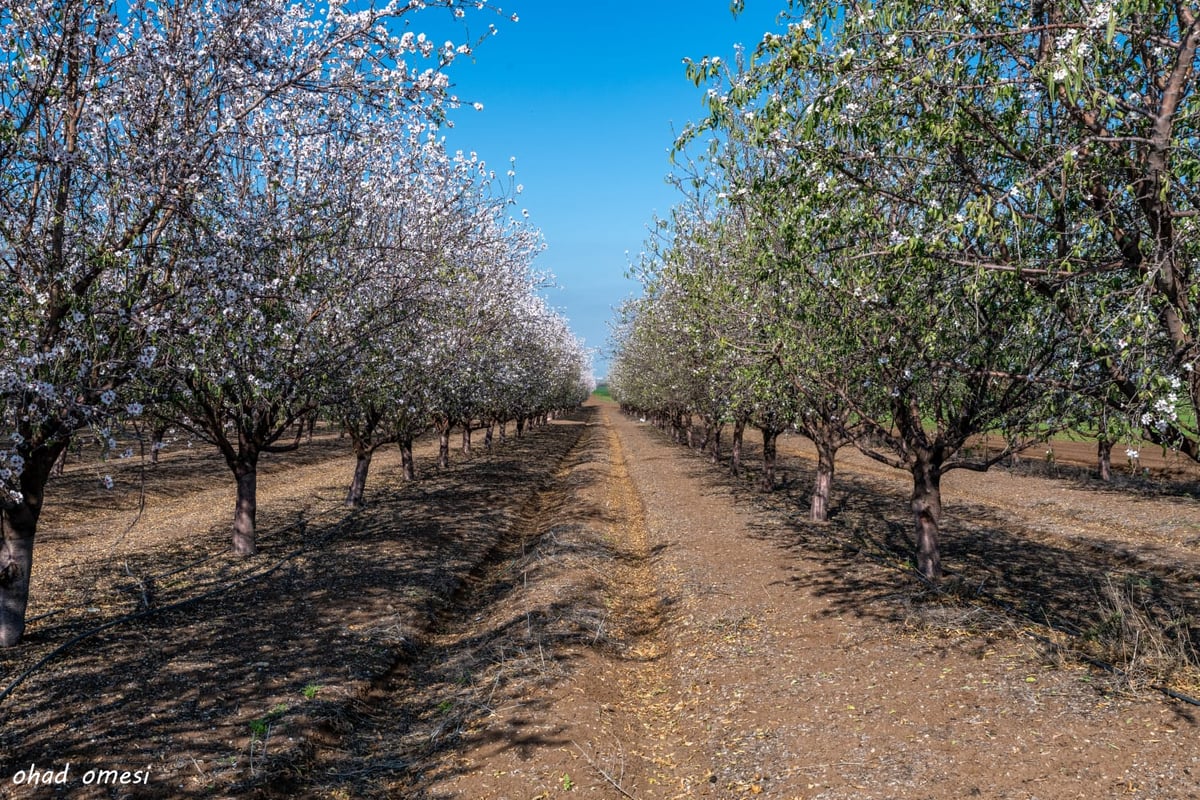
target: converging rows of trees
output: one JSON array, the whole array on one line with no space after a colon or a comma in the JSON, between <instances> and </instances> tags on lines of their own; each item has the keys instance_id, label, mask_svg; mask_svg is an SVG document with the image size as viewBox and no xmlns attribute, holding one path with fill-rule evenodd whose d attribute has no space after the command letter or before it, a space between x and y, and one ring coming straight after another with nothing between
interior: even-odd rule
<instances>
[{"instance_id":1,"label":"converging rows of trees","mask_svg":"<svg viewBox=\"0 0 1200 800\"><path fill-rule=\"evenodd\" d=\"M678 179L688 198L660 226L641 267L646 291L626 307L615 336L619 353L611 377L613 394L627 407L683 432L697 416L715 453L722 425L732 420L735 469L746 424L762 430L769 487L775 435L793 425L813 440L820 455L811 518L826 519L835 455L846 444L911 474L917 567L928 579L939 579L940 478L950 468L984 469L1033 441L1073 428L1097 439L1102 475L1114 442L1135 435L1200 461L1199 277L1195 263L1200 253L1200 102L1195 95L1200 6L1159 0L1013 0L842 2L789 2L785 32L767 34L755 51L730 65L712 57L688 65L689 74L706 93L708 116L682 133L675 152L690 156ZM968 444L981 434L1004 444L985 452Z\"/></svg>"},{"instance_id":2,"label":"converging rows of trees","mask_svg":"<svg viewBox=\"0 0 1200 800\"><path fill-rule=\"evenodd\" d=\"M491 12L484 3L445 0L348 6L340 2L185 0L23 0L0 4L0 645L13 646L22 637L38 518L55 463L79 431L90 430L114 459L133 435L158 443L169 424L218 447L238 483L232 545L238 553L255 553L256 468L261 454L297 447L301 428L320 415L344 424L358 460L347 502L361 504L372 454L388 442L400 444L410 476L412 438L435 425L447 450L450 429L525 423L582 401L591 389L589 358L562 319L543 304L530 263L541 246L540 233L508 215L516 191L511 170L499 177L474 156L447 152L437 134L447 109L459 106L442 69L471 46L434 43L408 29L414 11L437 6L456 16Z\"/></svg>"}]
</instances>

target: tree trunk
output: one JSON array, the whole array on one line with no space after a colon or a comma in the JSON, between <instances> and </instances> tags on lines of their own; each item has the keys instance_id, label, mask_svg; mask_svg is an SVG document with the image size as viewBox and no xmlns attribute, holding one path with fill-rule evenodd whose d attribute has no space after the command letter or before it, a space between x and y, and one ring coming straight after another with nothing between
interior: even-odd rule
<instances>
[{"instance_id":1,"label":"tree trunk","mask_svg":"<svg viewBox=\"0 0 1200 800\"><path fill-rule=\"evenodd\" d=\"M346 505L351 507L360 508L364 506L364 495L365 485L373 455L374 449L368 448L356 452L356 463L352 481L349 488L346 500Z\"/></svg>"},{"instance_id":2,"label":"tree trunk","mask_svg":"<svg viewBox=\"0 0 1200 800\"><path fill-rule=\"evenodd\" d=\"M63 450L55 461L53 466L52 473L55 476L62 476L65 471L65 465L67 460L68 448L63 448Z\"/></svg>"},{"instance_id":3,"label":"tree trunk","mask_svg":"<svg viewBox=\"0 0 1200 800\"><path fill-rule=\"evenodd\" d=\"M486 427L484 439L484 445L486 450L490 451L493 444L493 437L494 423L493 421L489 421Z\"/></svg>"},{"instance_id":4,"label":"tree trunk","mask_svg":"<svg viewBox=\"0 0 1200 800\"><path fill-rule=\"evenodd\" d=\"M399 444L401 455L402 474L405 481L413 481L416 479L415 466L413 452L413 438L410 436L401 438Z\"/></svg>"},{"instance_id":5,"label":"tree trunk","mask_svg":"<svg viewBox=\"0 0 1200 800\"><path fill-rule=\"evenodd\" d=\"M731 470L734 475L740 474L743 440L746 422L739 419L734 421L731 456Z\"/></svg>"},{"instance_id":6,"label":"tree trunk","mask_svg":"<svg viewBox=\"0 0 1200 800\"><path fill-rule=\"evenodd\" d=\"M942 576L938 535L941 515L940 482L940 465L929 458L918 454L917 460L912 469L914 484L911 503L915 525L916 560L918 572L930 581L938 581Z\"/></svg>"},{"instance_id":7,"label":"tree trunk","mask_svg":"<svg viewBox=\"0 0 1200 800\"><path fill-rule=\"evenodd\" d=\"M36 524L36 516L23 504L14 509L0 512L0 647L10 647L19 643L23 635L30 582Z\"/></svg>"},{"instance_id":8,"label":"tree trunk","mask_svg":"<svg viewBox=\"0 0 1200 800\"><path fill-rule=\"evenodd\" d=\"M461 452L466 455L470 455L471 451L471 447L472 431L469 419L468 421L463 422L461 442Z\"/></svg>"},{"instance_id":9,"label":"tree trunk","mask_svg":"<svg viewBox=\"0 0 1200 800\"><path fill-rule=\"evenodd\" d=\"M710 459L711 463L715 464L719 463L720 457L720 451L721 435L723 427L722 423L716 423L710 426L710 433L708 434Z\"/></svg>"},{"instance_id":10,"label":"tree trunk","mask_svg":"<svg viewBox=\"0 0 1200 800\"><path fill-rule=\"evenodd\" d=\"M520 438L523 436L526 424L526 418L523 416L518 416L516 420L516 437Z\"/></svg>"},{"instance_id":11,"label":"tree trunk","mask_svg":"<svg viewBox=\"0 0 1200 800\"><path fill-rule=\"evenodd\" d=\"M1098 439L1098 472L1100 480L1106 482L1110 482L1112 478L1111 467L1111 451L1114 443L1104 438Z\"/></svg>"},{"instance_id":12,"label":"tree trunk","mask_svg":"<svg viewBox=\"0 0 1200 800\"><path fill-rule=\"evenodd\" d=\"M153 426L152 436L150 461L151 465L157 465L159 462L160 455L168 426L164 423Z\"/></svg>"},{"instance_id":13,"label":"tree trunk","mask_svg":"<svg viewBox=\"0 0 1200 800\"><path fill-rule=\"evenodd\" d=\"M247 556L256 554L257 467L257 453L253 453L237 463L234 469L237 485L237 498L233 526L232 546L235 553Z\"/></svg>"},{"instance_id":14,"label":"tree trunk","mask_svg":"<svg viewBox=\"0 0 1200 800\"><path fill-rule=\"evenodd\" d=\"M55 463L69 443L64 441L25 454L25 467L19 479L22 501L11 508L0 507L0 648L18 645L23 635L30 585L36 529L42 508L45 488Z\"/></svg>"},{"instance_id":15,"label":"tree trunk","mask_svg":"<svg viewBox=\"0 0 1200 800\"><path fill-rule=\"evenodd\" d=\"M810 520L816 522L828 522L828 517L831 491L833 483L837 448L815 442L818 453L818 459L816 475L810 510Z\"/></svg>"},{"instance_id":16,"label":"tree trunk","mask_svg":"<svg viewBox=\"0 0 1200 800\"><path fill-rule=\"evenodd\" d=\"M499 439L502 443L507 441L507 430L508 420L503 420L498 423L498 427Z\"/></svg>"},{"instance_id":17,"label":"tree trunk","mask_svg":"<svg viewBox=\"0 0 1200 800\"><path fill-rule=\"evenodd\" d=\"M776 462L777 458L776 443L778 432L770 429L762 429L763 447L763 470L760 489L765 492L773 491L775 484Z\"/></svg>"},{"instance_id":18,"label":"tree trunk","mask_svg":"<svg viewBox=\"0 0 1200 800\"><path fill-rule=\"evenodd\" d=\"M434 423L434 427L438 435L438 441L439 443L437 465L438 469L446 469L449 465L449 445L450 433L453 427L451 421L447 418L435 418Z\"/></svg>"}]
</instances>

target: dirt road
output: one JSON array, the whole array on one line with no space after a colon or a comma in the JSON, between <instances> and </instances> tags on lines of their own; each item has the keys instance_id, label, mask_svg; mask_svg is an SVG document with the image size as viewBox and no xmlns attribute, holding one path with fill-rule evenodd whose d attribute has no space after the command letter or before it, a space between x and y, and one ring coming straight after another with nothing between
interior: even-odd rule
<instances>
[{"instance_id":1,"label":"dirt road","mask_svg":"<svg viewBox=\"0 0 1200 800\"><path fill-rule=\"evenodd\" d=\"M604 797L957 798L963 797L1062 798L1128 797L1189 798L1200 796L1200 749L1194 708L1150 698L1123 698L1097 691L1088 667L1052 658L1043 643L1009 622L986 627L952 617L930 624L939 608L914 609L906 579L815 531L797 532L795 524L740 502L700 458L687 458L657 433L603 408L595 433L596 463L608 463L599 487L582 486L582 507L604 501L605 516L581 519L610 538L615 565L605 586L618 623L610 648L564 648L560 657L572 665L551 696L514 694L505 713L481 719L464 738L463 768L429 783L429 797L566 797L566 786ZM513 747L514 719L538 719L536 744ZM524 703L537 697L538 711L531 715ZM631 626L622 617L636 617L650 624Z\"/></svg>"},{"instance_id":2,"label":"dirt road","mask_svg":"<svg viewBox=\"0 0 1200 800\"><path fill-rule=\"evenodd\" d=\"M1017 475L1021 494L978 495L961 485L947 503L947 548L955 594L931 594L902 567L903 505L892 477L847 459L831 526L812 526L797 518L807 462L798 447L784 464L793 484L768 499L607 405L598 405L406 487L384 465L368 509L270 539L255 567L263 574L214 599L91 638L31 678L0 707L0 794L29 797L626 798L1200 798L1200 709L1111 676L1068 652L1068 633L1105 612L1086 598L1096 577L1128 571L1187 613L1196 613L1194 547L1185 531L1199 516L1195 499L1138 497L1136 513L1155 532L1149 541L1109 545L1100 520L1086 517L1087 488ZM149 764L149 785L101 790L74 783L68 793L13 785L10 776L31 762L60 768L69 759L76 765ZM172 550L146 541L140 574L173 570ZM290 481L298 508L323 484ZM28 661L4 653L0 665L4 682ZM42 633L47 647L77 629L65 622Z\"/></svg>"}]
</instances>

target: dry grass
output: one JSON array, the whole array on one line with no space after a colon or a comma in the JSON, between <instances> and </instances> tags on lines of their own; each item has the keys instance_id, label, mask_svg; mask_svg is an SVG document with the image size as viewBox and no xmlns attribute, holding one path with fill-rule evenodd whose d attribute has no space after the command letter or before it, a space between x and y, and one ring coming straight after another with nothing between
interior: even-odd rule
<instances>
[{"instance_id":1,"label":"dry grass","mask_svg":"<svg viewBox=\"0 0 1200 800\"><path fill-rule=\"evenodd\" d=\"M1129 574L1122 576L1109 573L1103 576L1097 588L1095 624L1084 632L1080 645L1085 656L1111 666L1111 675L1126 689L1137 691L1169 685L1195 688L1200 686L1200 655L1195 640L1197 620L1160 593L1159 581L1154 578Z\"/></svg>"}]
</instances>

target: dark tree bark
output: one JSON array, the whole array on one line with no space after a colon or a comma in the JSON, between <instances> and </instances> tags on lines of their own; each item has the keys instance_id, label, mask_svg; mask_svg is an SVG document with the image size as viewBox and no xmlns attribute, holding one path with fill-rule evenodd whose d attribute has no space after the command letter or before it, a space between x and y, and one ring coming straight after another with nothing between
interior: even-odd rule
<instances>
[{"instance_id":1,"label":"dark tree bark","mask_svg":"<svg viewBox=\"0 0 1200 800\"><path fill-rule=\"evenodd\" d=\"M18 644L24 632L36 529L36 517L26 505L22 504L15 510L0 512L0 647L9 647Z\"/></svg>"},{"instance_id":2,"label":"dark tree bark","mask_svg":"<svg viewBox=\"0 0 1200 800\"><path fill-rule=\"evenodd\" d=\"M1098 441L1098 475L1101 481L1110 482L1112 478L1111 465L1111 451L1114 443L1105 438L1101 437Z\"/></svg>"},{"instance_id":3,"label":"dark tree bark","mask_svg":"<svg viewBox=\"0 0 1200 800\"><path fill-rule=\"evenodd\" d=\"M489 451L492 449L494 433L493 434L495 423L489 420L485 429L484 444L485 449Z\"/></svg>"},{"instance_id":4,"label":"dark tree bark","mask_svg":"<svg viewBox=\"0 0 1200 800\"><path fill-rule=\"evenodd\" d=\"M760 485L760 489L765 492L770 492L774 490L776 477L777 450L776 446L777 438L782 431L767 427L760 429L763 440L763 470Z\"/></svg>"},{"instance_id":5,"label":"dark tree bark","mask_svg":"<svg viewBox=\"0 0 1200 800\"><path fill-rule=\"evenodd\" d=\"M732 438L731 453L731 470L734 475L740 474L743 444L743 440L746 421L742 419L736 419L734 423Z\"/></svg>"},{"instance_id":6,"label":"dark tree bark","mask_svg":"<svg viewBox=\"0 0 1200 800\"><path fill-rule=\"evenodd\" d=\"M153 466L159 463L160 454L168 427L167 422L160 422L155 424L152 430L152 436L150 462Z\"/></svg>"},{"instance_id":7,"label":"dark tree bark","mask_svg":"<svg viewBox=\"0 0 1200 800\"><path fill-rule=\"evenodd\" d=\"M439 417L434 420L434 426L438 436L439 447L437 465L439 469L445 469L449 467L450 433L452 429L452 422L448 419Z\"/></svg>"},{"instance_id":8,"label":"dark tree bark","mask_svg":"<svg viewBox=\"0 0 1200 800\"><path fill-rule=\"evenodd\" d=\"M938 581L943 576L940 558L939 529L942 509L940 490L941 465L930 452L917 451L912 468L913 488L911 506L914 516L915 530L916 563L919 574L932 581Z\"/></svg>"},{"instance_id":9,"label":"dark tree bark","mask_svg":"<svg viewBox=\"0 0 1200 800\"><path fill-rule=\"evenodd\" d=\"M810 520L816 522L824 522L828 521L830 501L835 469L835 460L838 447L820 442L815 442L818 454L818 460L814 488L811 500L810 513Z\"/></svg>"},{"instance_id":10,"label":"dark tree bark","mask_svg":"<svg viewBox=\"0 0 1200 800\"><path fill-rule=\"evenodd\" d=\"M365 487L374 452L374 447L360 450L356 452L356 464L352 480L348 490L346 505L351 507L360 508L365 505L364 501Z\"/></svg>"},{"instance_id":11,"label":"dark tree bark","mask_svg":"<svg viewBox=\"0 0 1200 800\"><path fill-rule=\"evenodd\" d=\"M405 481L414 481L416 478L415 465L413 453L413 438L410 436L401 436L399 443L401 455L402 474Z\"/></svg>"},{"instance_id":12,"label":"dark tree bark","mask_svg":"<svg viewBox=\"0 0 1200 800\"><path fill-rule=\"evenodd\" d=\"M516 419L516 437L521 438L524 433L527 421L526 417L518 415Z\"/></svg>"},{"instance_id":13,"label":"dark tree bark","mask_svg":"<svg viewBox=\"0 0 1200 800\"><path fill-rule=\"evenodd\" d=\"M720 422L709 424L709 429L707 434L708 444L708 449L711 463L715 464L719 463L721 455L720 449L723 426Z\"/></svg>"},{"instance_id":14,"label":"dark tree bark","mask_svg":"<svg viewBox=\"0 0 1200 800\"><path fill-rule=\"evenodd\" d=\"M63 448L63 450L55 461L52 470L52 474L55 476L61 476L65 473L65 468L68 452L68 448Z\"/></svg>"},{"instance_id":15,"label":"dark tree bark","mask_svg":"<svg viewBox=\"0 0 1200 800\"><path fill-rule=\"evenodd\" d=\"M232 546L235 553L247 556L256 554L257 468L258 452L251 447L232 467L237 481L237 497L233 525Z\"/></svg>"},{"instance_id":16,"label":"dark tree bark","mask_svg":"<svg viewBox=\"0 0 1200 800\"><path fill-rule=\"evenodd\" d=\"M36 530L43 504L45 487L54 464L67 446L66 441L50 446L40 447L27 454L25 466L19 481L22 497L21 503L0 505L0 647L11 647L19 643L25 629L25 617L28 601Z\"/></svg>"}]
</instances>

